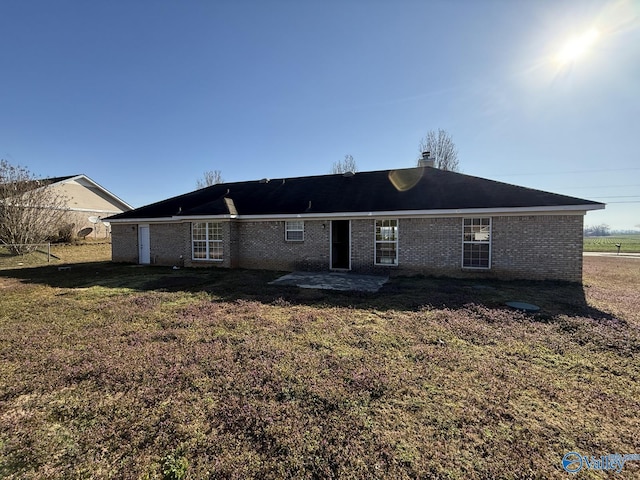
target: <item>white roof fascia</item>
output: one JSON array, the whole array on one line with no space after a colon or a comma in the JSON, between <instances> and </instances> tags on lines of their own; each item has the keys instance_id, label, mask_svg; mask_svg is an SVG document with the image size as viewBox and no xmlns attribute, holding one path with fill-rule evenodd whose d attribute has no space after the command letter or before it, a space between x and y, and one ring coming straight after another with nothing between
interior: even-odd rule
<instances>
[{"instance_id":1,"label":"white roof fascia","mask_svg":"<svg viewBox=\"0 0 640 480\"><path fill-rule=\"evenodd\" d=\"M63 184L80 179L86 180L89 184L90 183L98 189L109 196L110 196L122 204L126 206L131 210L135 208L129 204L91 179L83 174L81 174L64 180L57 183Z\"/></svg>"},{"instance_id":2,"label":"white roof fascia","mask_svg":"<svg viewBox=\"0 0 640 480\"><path fill-rule=\"evenodd\" d=\"M222 220L229 219L235 219L241 217L240 215L223 214L221 215L197 215L185 216L173 217L174 219L179 220L191 221L192 220L205 220L214 219L212 220L218 219Z\"/></svg>"},{"instance_id":3,"label":"white roof fascia","mask_svg":"<svg viewBox=\"0 0 640 480\"><path fill-rule=\"evenodd\" d=\"M486 208L423 210L381 211L367 212L346 212L324 213L281 214L271 215L239 215L235 218L239 220L293 219L316 218L356 218L391 217L428 217L437 216L441 217L471 215L517 215L525 213L552 214L559 214L571 212L577 214L583 214L590 210L595 210L604 209L604 205L570 205L566 206L534 207Z\"/></svg>"},{"instance_id":4,"label":"white roof fascia","mask_svg":"<svg viewBox=\"0 0 640 480\"><path fill-rule=\"evenodd\" d=\"M234 215L225 214L227 215L194 216L176 216L170 217L146 218L144 217L128 219L117 219L107 220L111 223L121 223L125 224L138 223L178 223L196 220L225 220L237 218Z\"/></svg>"},{"instance_id":5,"label":"white roof fascia","mask_svg":"<svg viewBox=\"0 0 640 480\"><path fill-rule=\"evenodd\" d=\"M67 208L62 209L74 212L90 212L101 213L111 215L115 215L123 212L111 210L97 209L92 209L80 208L71 207Z\"/></svg>"},{"instance_id":6,"label":"white roof fascia","mask_svg":"<svg viewBox=\"0 0 640 480\"><path fill-rule=\"evenodd\" d=\"M106 220L112 224L122 223L122 224L155 223L178 223L178 221L172 217L147 218L146 218L142 218L120 219L116 219Z\"/></svg>"},{"instance_id":7,"label":"white roof fascia","mask_svg":"<svg viewBox=\"0 0 640 480\"><path fill-rule=\"evenodd\" d=\"M239 215L198 215L155 218L113 219L111 223L140 223L175 222L199 220L227 220L231 219L244 220L270 220L303 219L350 218L397 217L444 217L474 215L494 215L511 216L525 214L559 215L568 213L585 215L586 211L604 209L605 205L578 205L535 207L484 208L452 209L385 211L363 212L306 213L294 214Z\"/></svg>"}]
</instances>

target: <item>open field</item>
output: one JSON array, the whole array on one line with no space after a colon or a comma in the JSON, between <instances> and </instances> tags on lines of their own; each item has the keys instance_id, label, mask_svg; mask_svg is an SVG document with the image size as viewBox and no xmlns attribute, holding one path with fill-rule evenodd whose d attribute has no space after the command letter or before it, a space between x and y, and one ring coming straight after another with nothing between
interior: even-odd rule
<instances>
[{"instance_id":1,"label":"open field","mask_svg":"<svg viewBox=\"0 0 640 480\"><path fill-rule=\"evenodd\" d=\"M584 237L584 251L591 252L604 252L617 253L616 243L621 245L620 253L640 253L640 234L636 235L628 234L630 235L622 235L598 237Z\"/></svg>"},{"instance_id":2,"label":"open field","mask_svg":"<svg viewBox=\"0 0 640 480\"><path fill-rule=\"evenodd\" d=\"M560 459L570 450L597 457L611 453L640 453L640 263L636 259L591 257L585 259L585 284L479 281L426 278L395 278L377 294L351 294L266 285L277 273L255 271L181 270L96 263L75 265L65 272L54 266L0 271L0 478L19 479L66 478L159 478L400 478L566 478ZM503 308L506 300L528 301L542 306L541 314L527 315ZM639 478L640 462L628 462L617 478ZM610 478L605 472L583 471L577 478Z\"/></svg>"}]
</instances>

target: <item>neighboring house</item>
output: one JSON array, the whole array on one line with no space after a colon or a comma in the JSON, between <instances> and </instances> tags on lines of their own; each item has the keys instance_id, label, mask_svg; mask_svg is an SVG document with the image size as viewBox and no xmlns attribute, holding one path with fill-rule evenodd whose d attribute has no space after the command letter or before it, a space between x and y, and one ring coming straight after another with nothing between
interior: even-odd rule
<instances>
[{"instance_id":1,"label":"neighboring house","mask_svg":"<svg viewBox=\"0 0 640 480\"><path fill-rule=\"evenodd\" d=\"M377 272L406 274L417 273L457 276L470 273L503 278L552 279L580 282L582 274L583 217L587 211L605 208L602 203L545 192L425 166L407 169L340 174L219 184L146 206L111 217L113 261L165 265L238 267L255 269Z\"/></svg>"},{"instance_id":2,"label":"neighboring house","mask_svg":"<svg viewBox=\"0 0 640 480\"><path fill-rule=\"evenodd\" d=\"M108 235L110 227L101 222L107 217L132 210L134 208L85 175L78 175L43 179L38 181L39 186L45 185L63 198L65 206L68 212L64 221L74 225L74 235L86 227L94 229L93 235L104 237ZM101 220L96 222L97 218Z\"/></svg>"}]
</instances>

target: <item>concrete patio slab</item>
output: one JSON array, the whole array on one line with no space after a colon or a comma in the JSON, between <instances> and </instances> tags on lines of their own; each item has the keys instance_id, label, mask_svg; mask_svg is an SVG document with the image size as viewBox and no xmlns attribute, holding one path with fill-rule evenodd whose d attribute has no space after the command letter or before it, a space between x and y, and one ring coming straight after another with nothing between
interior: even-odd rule
<instances>
[{"instance_id":1,"label":"concrete patio slab","mask_svg":"<svg viewBox=\"0 0 640 480\"><path fill-rule=\"evenodd\" d=\"M367 275L338 272L293 272L268 283L275 285L280 285L297 286L301 288L338 290L343 291L353 291L376 292L388 281L388 276Z\"/></svg>"}]
</instances>

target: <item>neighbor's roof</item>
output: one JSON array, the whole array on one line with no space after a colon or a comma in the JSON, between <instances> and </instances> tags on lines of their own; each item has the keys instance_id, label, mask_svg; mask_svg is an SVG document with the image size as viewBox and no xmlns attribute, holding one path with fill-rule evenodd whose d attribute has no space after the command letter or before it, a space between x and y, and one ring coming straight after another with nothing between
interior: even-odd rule
<instances>
[{"instance_id":1,"label":"neighbor's roof","mask_svg":"<svg viewBox=\"0 0 640 480\"><path fill-rule=\"evenodd\" d=\"M111 200L121 205L123 210L127 211L133 209L133 207L87 176L83 174L27 180L19 183L21 190L25 191L58 184L64 184L70 182L75 182L88 188L96 190Z\"/></svg>"},{"instance_id":2,"label":"neighbor's roof","mask_svg":"<svg viewBox=\"0 0 640 480\"><path fill-rule=\"evenodd\" d=\"M225 216L236 217L302 216L317 216L339 214L397 213L402 214L421 213L425 214L450 211L489 210L550 210L554 209L584 211L604 208L604 204L587 200L556 194L429 167L417 167L408 169L360 172L351 175L339 174L218 184L110 217L109 220L178 219L192 217Z\"/></svg>"},{"instance_id":3,"label":"neighbor's roof","mask_svg":"<svg viewBox=\"0 0 640 480\"><path fill-rule=\"evenodd\" d=\"M132 206L102 186L84 174L80 174L76 175L60 177L47 178L39 180L40 183L44 183L45 185L64 184L70 182L75 182L89 189L100 192L103 197L105 196L113 202L120 204L122 210L126 211L133 210Z\"/></svg>"}]
</instances>

